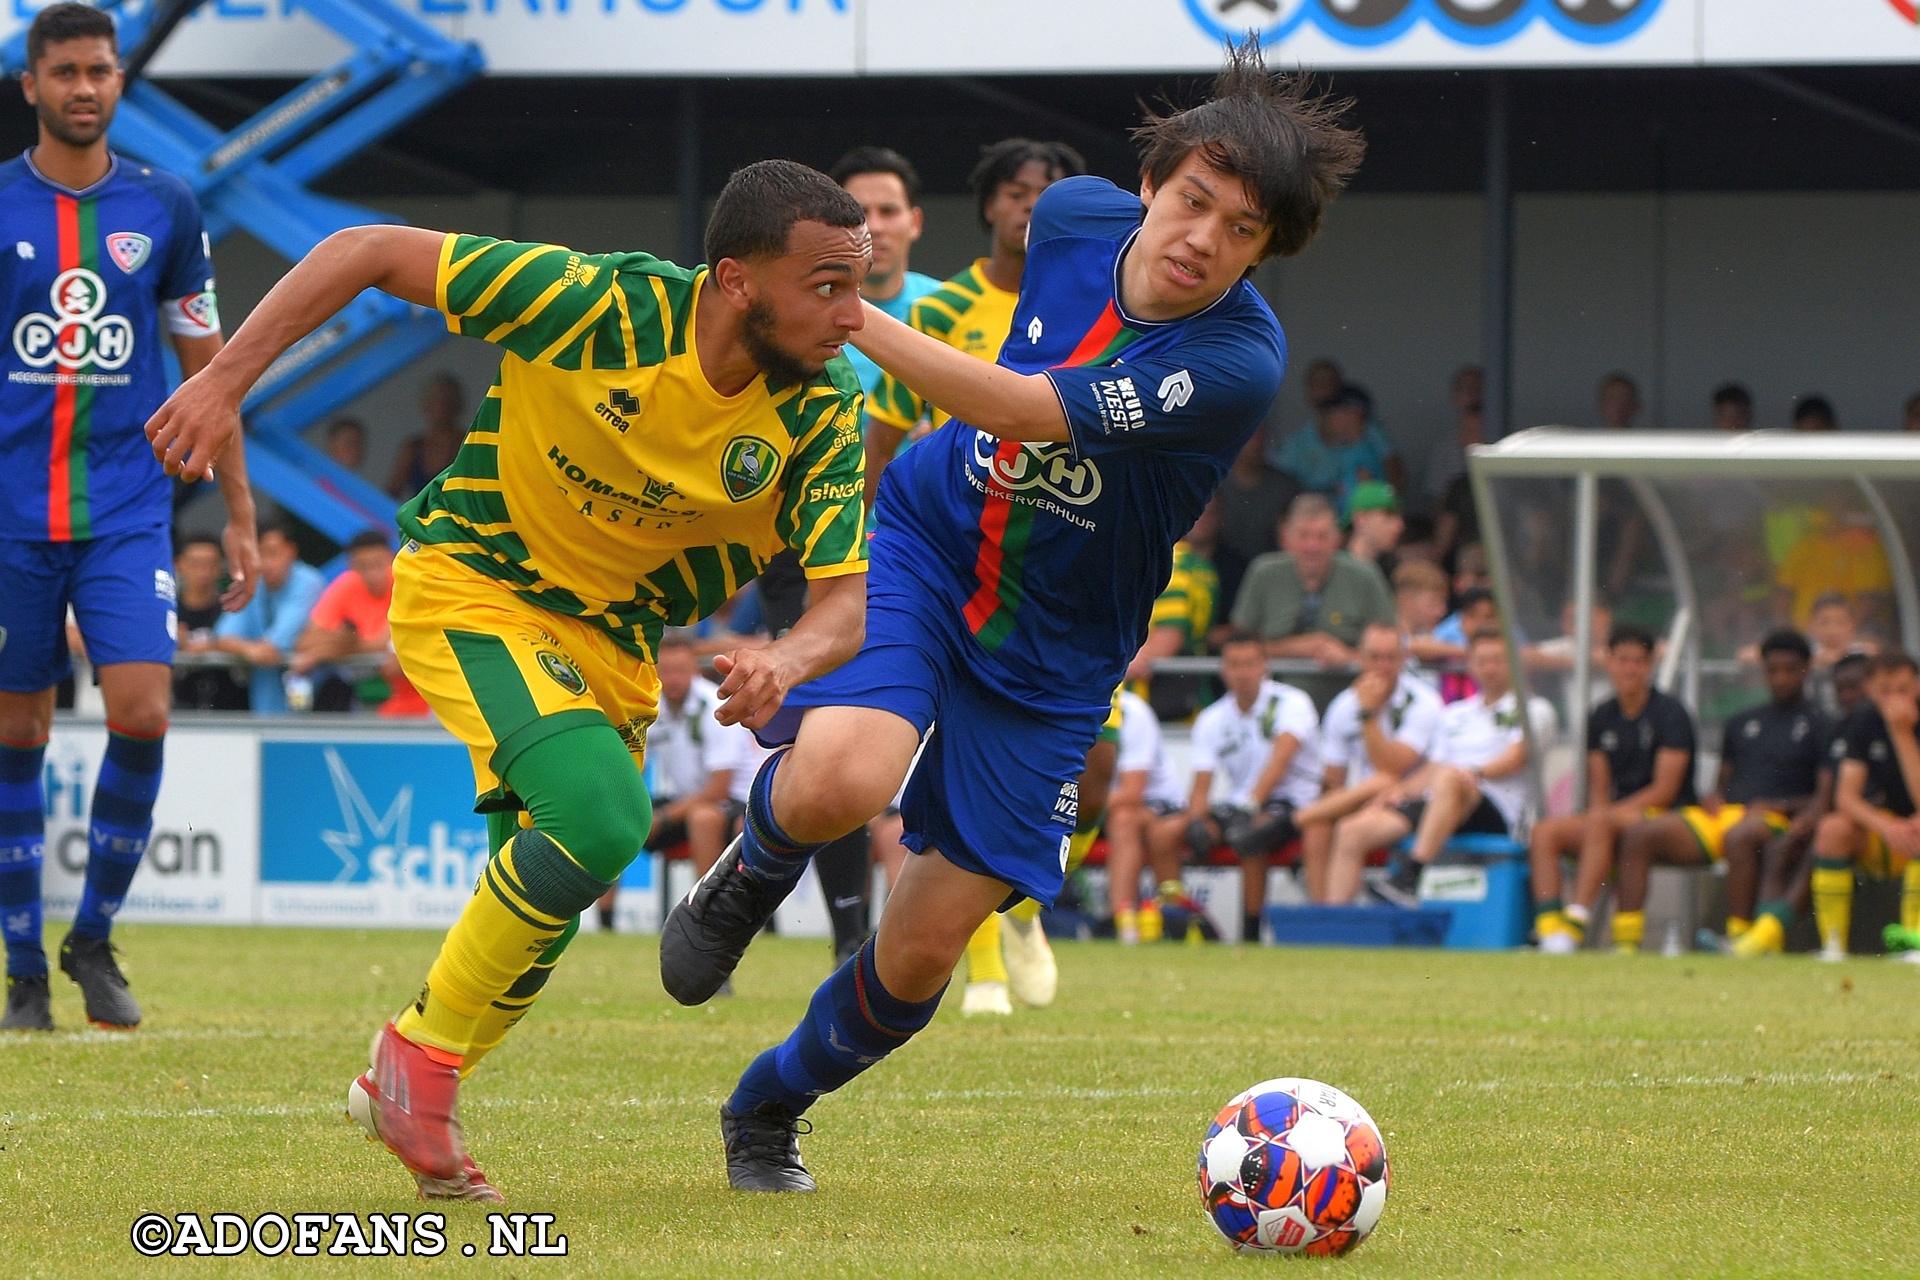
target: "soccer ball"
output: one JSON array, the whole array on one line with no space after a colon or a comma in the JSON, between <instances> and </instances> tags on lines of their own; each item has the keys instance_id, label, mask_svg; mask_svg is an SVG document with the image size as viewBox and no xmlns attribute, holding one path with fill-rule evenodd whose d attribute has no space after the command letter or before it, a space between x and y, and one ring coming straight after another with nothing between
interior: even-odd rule
<instances>
[{"instance_id":1,"label":"soccer ball","mask_svg":"<svg viewBox=\"0 0 1920 1280\"><path fill-rule=\"evenodd\" d=\"M1281 1078L1259 1083L1230 1100L1211 1124L1199 1153L1198 1176L1201 1199L1212 1223L1238 1252L1338 1256L1356 1247L1375 1227L1385 1206L1390 1178L1382 1134L1366 1111L1344 1092L1311 1079Z\"/></svg>"}]
</instances>

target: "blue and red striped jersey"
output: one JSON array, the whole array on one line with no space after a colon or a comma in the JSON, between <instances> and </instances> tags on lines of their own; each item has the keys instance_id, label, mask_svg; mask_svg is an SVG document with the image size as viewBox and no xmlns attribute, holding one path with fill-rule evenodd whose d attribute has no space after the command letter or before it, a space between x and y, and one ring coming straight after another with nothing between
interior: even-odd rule
<instances>
[{"instance_id":1,"label":"blue and red striped jersey","mask_svg":"<svg viewBox=\"0 0 1920 1280\"><path fill-rule=\"evenodd\" d=\"M1066 179L1048 188L1034 209L1018 308L998 363L1025 374L1043 373L1055 384L1070 427L1070 443L1039 444L1002 441L955 420L889 465L883 478L872 554L875 574L912 575L916 591L934 591L973 639L963 647L975 672L992 687L1037 708L1082 711L1105 706L1147 633L1153 601L1170 579L1173 544L1190 529L1279 390L1286 347L1279 323L1251 283L1242 280L1203 312L1159 324L1130 317L1119 298L1120 265L1143 219L1142 202L1101 178Z\"/></svg>"},{"instance_id":2,"label":"blue and red striped jersey","mask_svg":"<svg viewBox=\"0 0 1920 1280\"><path fill-rule=\"evenodd\" d=\"M172 176L118 155L104 179L79 192L46 179L25 155L0 166L0 301L5 301L6 340L0 350L5 386L0 407L0 538L57 541L84 540L170 520L170 486L144 439L144 424L168 394L168 369L161 350L161 331L196 336L219 333L210 253L199 209L188 187Z\"/></svg>"}]
</instances>

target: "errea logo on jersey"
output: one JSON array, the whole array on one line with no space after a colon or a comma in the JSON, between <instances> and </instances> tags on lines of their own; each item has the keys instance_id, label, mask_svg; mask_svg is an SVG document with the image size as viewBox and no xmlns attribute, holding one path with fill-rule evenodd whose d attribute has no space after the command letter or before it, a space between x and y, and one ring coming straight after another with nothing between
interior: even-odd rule
<instances>
[{"instance_id":1,"label":"errea logo on jersey","mask_svg":"<svg viewBox=\"0 0 1920 1280\"><path fill-rule=\"evenodd\" d=\"M71 268L57 276L49 293L54 314L29 313L19 319L12 334L17 354L28 367L41 368L57 363L62 369L77 370L90 366L102 370L117 370L131 358L134 345L133 327L124 316L103 314L108 292L100 276L84 268Z\"/></svg>"}]
</instances>

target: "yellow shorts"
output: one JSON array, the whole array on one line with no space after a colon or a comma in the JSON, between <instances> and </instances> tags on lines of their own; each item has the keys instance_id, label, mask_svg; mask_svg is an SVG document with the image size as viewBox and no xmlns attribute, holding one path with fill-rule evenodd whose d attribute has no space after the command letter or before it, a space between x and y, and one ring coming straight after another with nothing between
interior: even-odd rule
<instances>
[{"instance_id":1,"label":"yellow shorts","mask_svg":"<svg viewBox=\"0 0 1920 1280\"><path fill-rule=\"evenodd\" d=\"M615 643L609 635L579 620L541 609L432 548L409 543L396 558L390 618L392 640L401 668L446 727L470 749L480 810L515 808L503 779L513 760L537 742L580 725L610 722L625 742L638 768L644 766L646 732L658 713L659 683L654 667Z\"/></svg>"},{"instance_id":2,"label":"yellow shorts","mask_svg":"<svg viewBox=\"0 0 1920 1280\"><path fill-rule=\"evenodd\" d=\"M1745 805L1725 804L1714 814L1709 814L1703 807L1691 806L1673 811L1691 830L1702 850L1711 861L1718 862L1724 858L1724 845L1726 834L1747 817L1749 810ZM1791 826L1791 820L1784 815L1768 810L1759 810L1759 815L1774 832L1783 832Z\"/></svg>"},{"instance_id":3,"label":"yellow shorts","mask_svg":"<svg viewBox=\"0 0 1920 1280\"><path fill-rule=\"evenodd\" d=\"M1855 861L1856 866L1867 876L1885 879L1897 878L1903 874L1908 860L1893 850L1878 831L1865 830Z\"/></svg>"}]
</instances>

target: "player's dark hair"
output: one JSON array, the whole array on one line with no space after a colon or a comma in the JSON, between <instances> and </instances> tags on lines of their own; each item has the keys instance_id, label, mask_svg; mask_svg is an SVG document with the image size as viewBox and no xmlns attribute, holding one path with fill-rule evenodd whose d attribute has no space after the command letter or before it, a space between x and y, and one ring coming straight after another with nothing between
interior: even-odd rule
<instances>
[{"instance_id":1,"label":"player's dark hair","mask_svg":"<svg viewBox=\"0 0 1920 1280\"><path fill-rule=\"evenodd\" d=\"M1623 645L1638 645L1650 656L1656 648L1656 640L1652 633L1646 628L1634 623L1618 623L1610 631L1606 647L1610 651Z\"/></svg>"},{"instance_id":2,"label":"player's dark hair","mask_svg":"<svg viewBox=\"0 0 1920 1280\"><path fill-rule=\"evenodd\" d=\"M1456 608L1458 612L1462 613L1484 602L1496 602L1493 591L1486 587L1471 587L1460 594Z\"/></svg>"},{"instance_id":3,"label":"player's dark hair","mask_svg":"<svg viewBox=\"0 0 1920 1280\"><path fill-rule=\"evenodd\" d=\"M1231 647L1249 644L1258 645L1264 647L1264 643L1259 635L1249 630L1237 628L1230 631L1219 643L1218 650L1223 655Z\"/></svg>"},{"instance_id":4,"label":"player's dark hair","mask_svg":"<svg viewBox=\"0 0 1920 1280\"><path fill-rule=\"evenodd\" d=\"M1713 407L1718 408L1724 405L1735 405L1750 411L1753 405L1752 395L1745 386L1736 382L1730 382L1720 386L1713 392L1711 400Z\"/></svg>"},{"instance_id":5,"label":"player's dark hair","mask_svg":"<svg viewBox=\"0 0 1920 1280\"><path fill-rule=\"evenodd\" d=\"M364 548L375 547L385 550L391 550L391 543L385 534L375 529L365 529L356 534L345 544L344 551L349 554Z\"/></svg>"},{"instance_id":6,"label":"player's dark hair","mask_svg":"<svg viewBox=\"0 0 1920 1280\"><path fill-rule=\"evenodd\" d=\"M1817 418L1830 425L1838 423L1833 406L1826 398L1816 395L1811 395L1802 399L1793 410L1792 420L1796 425L1810 418Z\"/></svg>"},{"instance_id":7,"label":"player's dark hair","mask_svg":"<svg viewBox=\"0 0 1920 1280\"><path fill-rule=\"evenodd\" d=\"M35 17L29 28L26 45L28 69L34 69L43 55L47 45L82 38L105 38L118 54L117 31L112 19L106 12L91 5L64 0L40 11Z\"/></svg>"},{"instance_id":8,"label":"player's dark hair","mask_svg":"<svg viewBox=\"0 0 1920 1280\"><path fill-rule=\"evenodd\" d=\"M1012 137L983 148L981 158L969 176L969 184L975 195L977 215L983 229L991 229L985 211L1000 185L1014 180L1023 166L1036 161L1044 165L1050 182L1087 173L1086 164L1079 152L1065 143L1038 141L1022 137Z\"/></svg>"},{"instance_id":9,"label":"player's dark hair","mask_svg":"<svg viewBox=\"0 0 1920 1280\"><path fill-rule=\"evenodd\" d=\"M1847 608L1851 613L1851 607L1847 596L1839 592L1826 592L1818 595L1813 601L1809 611L1810 615L1835 607Z\"/></svg>"},{"instance_id":10,"label":"player's dark hair","mask_svg":"<svg viewBox=\"0 0 1920 1280\"><path fill-rule=\"evenodd\" d=\"M1904 651L1896 648L1891 648L1882 651L1870 659L1870 673L1876 675L1896 674L1902 672L1920 672L1920 663Z\"/></svg>"},{"instance_id":11,"label":"player's dark hair","mask_svg":"<svg viewBox=\"0 0 1920 1280\"><path fill-rule=\"evenodd\" d=\"M775 159L756 162L735 171L721 191L707 223L704 248L709 264L727 258L742 260L780 256L786 252L793 225L803 221L819 222L834 228L859 228L866 219L861 205L828 175L796 162Z\"/></svg>"},{"instance_id":12,"label":"player's dark hair","mask_svg":"<svg viewBox=\"0 0 1920 1280\"><path fill-rule=\"evenodd\" d=\"M1503 632L1494 628L1479 628L1469 639L1469 648L1485 643L1496 643L1505 644L1506 638Z\"/></svg>"},{"instance_id":13,"label":"player's dark hair","mask_svg":"<svg viewBox=\"0 0 1920 1280\"><path fill-rule=\"evenodd\" d=\"M1850 673L1857 670L1862 672L1863 676L1871 670L1872 656L1864 651L1854 650L1844 655L1833 664L1831 671L1836 681L1845 673Z\"/></svg>"},{"instance_id":14,"label":"player's dark hair","mask_svg":"<svg viewBox=\"0 0 1920 1280\"><path fill-rule=\"evenodd\" d=\"M874 146L861 146L853 149L841 157L828 172L829 178L842 187L853 177L868 174L890 174L896 176L902 184L909 207L919 207L923 190L920 176L910 161L899 152L890 148Z\"/></svg>"},{"instance_id":15,"label":"player's dark hair","mask_svg":"<svg viewBox=\"0 0 1920 1280\"><path fill-rule=\"evenodd\" d=\"M1238 178L1253 196L1270 234L1262 257L1291 256L1302 251L1320 229L1325 209L1356 172L1366 148L1360 131L1342 122L1351 100L1331 98L1310 76L1269 74L1257 41L1249 39L1228 48L1226 64L1213 83L1210 100L1185 110L1152 111L1132 135L1142 151L1142 174L1155 190L1164 187L1187 157L1198 151L1209 169Z\"/></svg>"},{"instance_id":16,"label":"player's dark hair","mask_svg":"<svg viewBox=\"0 0 1920 1280\"><path fill-rule=\"evenodd\" d=\"M183 534L175 540L174 554L176 558L189 548L198 545L210 545L225 554L220 538L210 532L197 531Z\"/></svg>"},{"instance_id":17,"label":"player's dark hair","mask_svg":"<svg viewBox=\"0 0 1920 1280\"><path fill-rule=\"evenodd\" d=\"M290 542L296 542L289 522L281 516L272 516L260 520L257 525L256 539L263 538L270 533L275 534Z\"/></svg>"},{"instance_id":18,"label":"player's dark hair","mask_svg":"<svg viewBox=\"0 0 1920 1280\"><path fill-rule=\"evenodd\" d=\"M1806 637L1796 630L1789 628L1781 628L1771 632L1760 642L1759 651L1763 660L1774 653L1785 653L1794 655L1804 662L1811 662L1812 650Z\"/></svg>"}]
</instances>

